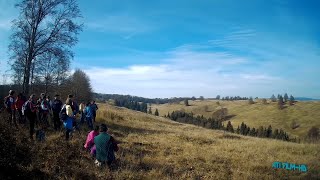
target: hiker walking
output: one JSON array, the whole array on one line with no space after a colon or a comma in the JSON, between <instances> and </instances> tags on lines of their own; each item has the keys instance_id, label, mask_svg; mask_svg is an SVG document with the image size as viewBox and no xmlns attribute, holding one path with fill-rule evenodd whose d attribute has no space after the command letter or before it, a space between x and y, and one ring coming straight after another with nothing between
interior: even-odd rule
<instances>
[{"instance_id":1,"label":"hiker walking","mask_svg":"<svg viewBox=\"0 0 320 180\"><path fill-rule=\"evenodd\" d=\"M21 124L25 124L25 118L22 112L22 107L25 102L26 102L24 98L22 93L19 93L15 102L15 106L18 116L20 125Z\"/></svg>"},{"instance_id":2,"label":"hiker walking","mask_svg":"<svg viewBox=\"0 0 320 180\"><path fill-rule=\"evenodd\" d=\"M100 134L94 138L94 142L96 150L96 164L100 165L103 164L107 164L109 167L114 160L115 160L115 156L114 152L117 152L118 150L117 142L116 141L112 136L107 133L108 128L107 127L105 124L101 124L100 129Z\"/></svg>"},{"instance_id":3,"label":"hiker walking","mask_svg":"<svg viewBox=\"0 0 320 180\"><path fill-rule=\"evenodd\" d=\"M68 98L65 105L63 107L60 113L61 118L66 131L65 133L66 135L66 140L69 140L70 134L72 133L73 129L74 116L75 116L74 112L72 108L72 100L69 98Z\"/></svg>"},{"instance_id":4,"label":"hiker walking","mask_svg":"<svg viewBox=\"0 0 320 180\"><path fill-rule=\"evenodd\" d=\"M85 119L85 115L84 111L85 113L85 108L86 106L84 102L81 102L80 106L79 104L79 111L81 116L80 119L80 123L83 124Z\"/></svg>"},{"instance_id":5,"label":"hiker walking","mask_svg":"<svg viewBox=\"0 0 320 180\"><path fill-rule=\"evenodd\" d=\"M49 125L48 117L50 112L49 101L48 103L47 99L45 94L42 98L40 106L41 114L41 116L40 116L42 124L46 127L50 126Z\"/></svg>"},{"instance_id":6,"label":"hiker walking","mask_svg":"<svg viewBox=\"0 0 320 180\"><path fill-rule=\"evenodd\" d=\"M36 124L38 127L41 122L42 124L42 113L41 104L44 98L45 94L43 93L41 93L39 98L38 99L36 103L37 103L37 109L38 107L37 112Z\"/></svg>"},{"instance_id":7,"label":"hiker walking","mask_svg":"<svg viewBox=\"0 0 320 180\"><path fill-rule=\"evenodd\" d=\"M59 114L61 110L63 105L61 99L60 101L60 97L57 93L54 97L54 99L51 106L52 110L53 116L54 129L57 131L58 130L60 130L61 126L61 122L59 116Z\"/></svg>"},{"instance_id":8,"label":"hiker walking","mask_svg":"<svg viewBox=\"0 0 320 180\"><path fill-rule=\"evenodd\" d=\"M92 131L93 128L93 112L92 107L90 103L91 102L88 102L85 108L85 113L86 119L88 126Z\"/></svg>"},{"instance_id":9,"label":"hiker walking","mask_svg":"<svg viewBox=\"0 0 320 180\"><path fill-rule=\"evenodd\" d=\"M96 118L96 112L98 109L98 107L94 100L91 102L91 106L93 115L93 122L95 122Z\"/></svg>"},{"instance_id":10,"label":"hiker walking","mask_svg":"<svg viewBox=\"0 0 320 180\"><path fill-rule=\"evenodd\" d=\"M23 113L26 117L29 122L30 128L29 133L30 131L30 139L33 140L33 136L35 127L35 123L37 118L37 113L38 107L35 96L36 95L32 94L29 99L29 100L24 103L23 108Z\"/></svg>"},{"instance_id":11,"label":"hiker walking","mask_svg":"<svg viewBox=\"0 0 320 180\"><path fill-rule=\"evenodd\" d=\"M71 107L73 112L77 111L76 110L76 107L74 102L73 95L71 94L69 94L67 99L66 102L67 103L68 102L69 103Z\"/></svg>"},{"instance_id":12,"label":"hiker walking","mask_svg":"<svg viewBox=\"0 0 320 180\"><path fill-rule=\"evenodd\" d=\"M10 124L14 123L14 124L17 128L16 115L15 100L14 93L15 95L15 91L14 90L10 90L9 93L9 95L5 97L4 101L4 105L8 114L8 123Z\"/></svg>"}]
</instances>

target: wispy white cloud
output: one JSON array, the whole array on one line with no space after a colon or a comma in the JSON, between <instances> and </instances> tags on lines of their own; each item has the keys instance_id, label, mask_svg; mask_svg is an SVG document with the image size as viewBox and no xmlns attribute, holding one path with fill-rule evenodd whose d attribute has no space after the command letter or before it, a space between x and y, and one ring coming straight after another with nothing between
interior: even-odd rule
<instances>
[{"instance_id":1,"label":"wispy white cloud","mask_svg":"<svg viewBox=\"0 0 320 180\"><path fill-rule=\"evenodd\" d=\"M270 36L265 36L251 29L239 29L223 38L207 42L186 44L172 49L165 52L159 52L160 56L155 55L151 53L154 57L149 59L155 60L159 64L132 65L124 68L87 68L86 71L89 75L92 81L94 89L98 92L128 94L150 97L195 96L203 95L207 97L213 97L218 94L223 95L234 95L268 97L273 94L288 92L298 96L304 96L307 88L320 87L319 83L312 81L314 75L318 74L317 67L300 60L306 57L310 63L319 58L319 54L316 53L317 47L312 44L300 42L290 44L291 40L280 40ZM143 55L145 59L151 55L146 51L131 51ZM308 96L319 97L319 94L315 91L310 91ZM303 77L308 79L303 81L304 88L301 87L301 81ZM305 76L299 76L302 72ZM221 49L216 49L218 45Z\"/></svg>"},{"instance_id":2,"label":"wispy white cloud","mask_svg":"<svg viewBox=\"0 0 320 180\"><path fill-rule=\"evenodd\" d=\"M152 65L134 65L123 68L102 68L92 67L85 70L88 74L92 82L95 92L129 94L150 97L196 96L201 95L209 97L213 97L218 94L225 95L237 95L242 94L249 96L251 91L246 89L257 84L261 84L261 81L268 83L269 82L281 81L281 78L271 76L266 73L260 74L239 74L234 72L228 73L221 73L221 70L228 68L236 68L247 63L247 60L240 57L235 57L230 54L224 53L197 52L192 50L191 45L188 50L176 50L181 48L166 52L170 56L161 61L161 63ZM258 85L261 87L266 85ZM262 95L262 93L254 93ZM261 89L266 89L266 86Z\"/></svg>"}]
</instances>

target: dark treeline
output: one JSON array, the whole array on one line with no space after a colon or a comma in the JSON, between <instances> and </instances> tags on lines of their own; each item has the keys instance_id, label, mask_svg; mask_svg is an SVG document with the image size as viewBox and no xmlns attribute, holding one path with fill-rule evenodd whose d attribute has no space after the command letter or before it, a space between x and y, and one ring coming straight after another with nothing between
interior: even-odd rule
<instances>
[{"instance_id":1,"label":"dark treeline","mask_svg":"<svg viewBox=\"0 0 320 180\"><path fill-rule=\"evenodd\" d=\"M236 129L235 133L247 136L247 135L255 137L266 138L270 138L277 139L285 141L291 141L295 142L298 141L294 138L295 139L290 139L288 134L284 131L281 128L280 130L278 129L273 130L270 124L268 127L268 128L261 126L257 129L253 128L251 128L244 123L242 121L242 124Z\"/></svg>"},{"instance_id":2,"label":"dark treeline","mask_svg":"<svg viewBox=\"0 0 320 180\"><path fill-rule=\"evenodd\" d=\"M230 101L243 100L247 100L250 98L246 97L234 96L228 96L220 98L220 96L216 96L218 97L215 99L219 100L222 99L220 100Z\"/></svg>"},{"instance_id":3,"label":"dark treeline","mask_svg":"<svg viewBox=\"0 0 320 180\"><path fill-rule=\"evenodd\" d=\"M96 100L101 102L111 100L109 99L121 101L127 101L127 103L134 101L152 104L157 104L176 103L180 103L181 101L188 100L204 100L204 98L202 96L198 98L192 97L183 97L165 98L147 98L129 95L110 94L106 94L94 93L94 97Z\"/></svg>"},{"instance_id":4,"label":"dark treeline","mask_svg":"<svg viewBox=\"0 0 320 180\"><path fill-rule=\"evenodd\" d=\"M277 129L273 130L270 124L268 128L261 126L257 129L253 128L251 128L243 122L240 127L239 127L235 130L232 125L230 121L229 120L226 126L222 123L222 121L221 120L217 120L213 118L208 118L208 119L202 116L194 116L193 113L188 113L180 111L173 111L170 115L170 113L164 116L174 121L180 122L183 123L187 123L196 125L211 129L225 130L231 133L235 133L247 136L250 136L264 138L271 138L286 141L298 142L296 138L292 139L290 139L288 134L284 131L281 129Z\"/></svg>"},{"instance_id":5,"label":"dark treeline","mask_svg":"<svg viewBox=\"0 0 320 180\"><path fill-rule=\"evenodd\" d=\"M199 115L195 117L193 113L188 113L180 111L173 111L170 115L170 113L167 115L164 116L171 119L171 120L183 123L193 124L196 125L212 129L224 129L224 127L222 123L222 121L219 121L212 118L207 119L202 115L203 116L199 116Z\"/></svg>"},{"instance_id":6,"label":"dark treeline","mask_svg":"<svg viewBox=\"0 0 320 180\"><path fill-rule=\"evenodd\" d=\"M78 69L74 73L69 76L66 76L64 80L57 84L58 83L47 83L47 84L42 81L36 82L31 85L30 86L29 93L27 94L23 93L24 96L29 97L29 95L34 94L35 94L37 98L41 93L45 93L47 95L53 98L55 94L60 94L60 95L62 99L66 99L68 95L69 94L73 94L75 98L78 102L82 102L82 101L86 102L90 100L92 100L92 90L89 77L86 75L84 71ZM15 85L0 85L0 102L2 102L4 98L8 95L9 90L13 90L17 93L14 95L18 95L18 93L23 92L23 88L22 84L17 84Z\"/></svg>"},{"instance_id":7,"label":"dark treeline","mask_svg":"<svg viewBox=\"0 0 320 180\"><path fill-rule=\"evenodd\" d=\"M117 106L121 107L125 107L129 109L143 112L147 113L148 111L148 107L147 103L143 102L139 103L141 102L135 101L133 100L129 101L126 99L121 98L123 99L118 98L120 99L115 99L114 101L114 105Z\"/></svg>"}]
</instances>

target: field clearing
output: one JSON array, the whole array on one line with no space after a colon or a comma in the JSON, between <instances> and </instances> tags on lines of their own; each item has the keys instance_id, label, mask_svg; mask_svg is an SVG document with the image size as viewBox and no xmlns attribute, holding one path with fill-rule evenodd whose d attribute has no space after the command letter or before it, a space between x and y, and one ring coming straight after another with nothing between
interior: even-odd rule
<instances>
[{"instance_id":1,"label":"field clearing","mask_svg":"<svg viewBox=\"0 0 320 180\"><path fill-rule=\"evenodd\" d=\"M208 118L211 117L213 112L219 108L224 107L228 109L229 115L235 115L230 120L232 124L235 129L243 122L252 127L259 128L260 125L265 127L271 125L273 129L278 128L278 129L282 128L292 136L302 138L306 136L308 130L313 126L320 127L320 101L302 102L298 102L293 106L289 106L282 110L277 109L277 103L273 103L263 104L259 99L257 103L249 106L248 101L219 101L221 106L217 105L217 100L209 100L201 101L195 100L197 101L189 101L189 106L185 106L182 101L180 104L163 104L159 105L153 104L151 105L153 113L157 107L158 110L161 117L175 110L183 110L187 112L192 112L196 115L203 115ZM291 124L294 120L296 122L301 126L293 130L291 127ZM208 111L205 111L205 106L208 106Z\"/></svg>"}]
</instances>

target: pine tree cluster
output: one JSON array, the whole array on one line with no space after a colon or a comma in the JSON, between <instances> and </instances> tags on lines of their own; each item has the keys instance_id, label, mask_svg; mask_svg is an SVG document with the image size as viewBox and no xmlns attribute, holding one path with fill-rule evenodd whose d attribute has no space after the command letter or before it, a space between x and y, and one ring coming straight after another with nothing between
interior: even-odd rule
<instances>
[{"instance_id":1,"label":"pine tree cluster","mask_svg":"<svg viewBox=\"0 0 320 180\"><path fill-rule=\"evenodd\" d=\"M296 139L290 139L288 134L284 131L281 129L275 129L273 132L271 124L268 127L268 128L261 126L260 125L259 129L251 128L248 126L243 122L242 123L240 126L239 125L235 132L238 134L244 135L247 136L247 135L250 136L264 138L268 138L277 139L285 141L291 141L296 142Z\"/></svg>"},{"instance_id":2,"label":"pine tree cluster","mask_svg":"<svg viewBox=\"0 0 320 180\"><path fill-rule=\"evenodd\" d=\"M148 111L148 107L146 103L142 102L141 103L137 101L129 101L125 99L119 100L117 99L114 101L115 105L116 106L121 107L125 107L129 109L143 112L147 113Z\"/></svg>"},{"instance_id":3,"label":"pine tree cluster","mask_svg":"<svg viewBox=\"0 0 320 180\"><path fill-rule=\"evenodd\" d=\"M240 126L235 130L232 125L230 121L228 121L226 128L222 122L213 118L208 118L208 119L202 116L194 116L193 113L188 113L180 111L174 111L170 114L169 112L165 117L166 117L174 121L191 124L204 127L206 128L213 129L224 130L233 133L241 134L241 135L257 137L262 138L269 138L287 141L297 142L297 138L291 139L290 139L288 134L284 131L281 129L275 129L273 132L271 125L270 125L266 128L262 126L259 127L259 129L251 128L249 126L242 122L241 126Z\"/></svg>"},{"instance_id":4,"label":"pine tree cluster","mask_svg":"<svg viewBox=\"0 0 320 180\"><path fill-rule=\"evenodd\" d=\"M95 99L99 100L100 101L107 101L111 99L113 100L126 101L134 101L147 103L154 104L158 104L175 103L179 103L187 99L188 100L197 100L197 98L193 97L182 97L164 98L147 98L135 96L128 95L110 94L105 94L93 93Z\"/></svg>"},{"instance_id":5,"label":"pine tree cluster","mask_svg":"<svg viewBox=\"0 0 320 180\"><path fill-rule=\"evenodd\" d=\"M219 129L224 130L224 125L223 127L222 121L219 121L212 118L207 119L202 115L203 116L199 116L199 115L195 117L193 114L194 113L188 113L180 111L174 111L170 114L169 112L168 115L166 117L171 119L171 120L183 123L193 124L196 125L212 129Z\"/></svg>"},{"instance_id":6,"label":"pine tree cluster","mask_svg":"<svg viewBox=\"0 0 320 180\"><path fill-rule=\"evenodd\" d=\"M222 97L221 100L226 101L231 101L242 100L246 100L250 99L247 97L233 96L235 97L231 96L225 96L227 97ZM219 98L220 100L220 95Z\"/></svg>"}]
</instances>

